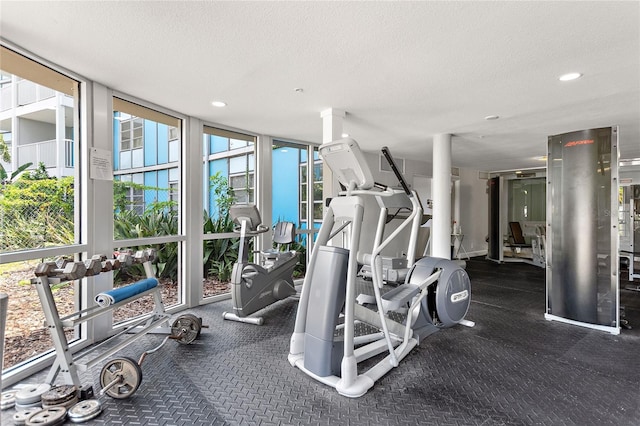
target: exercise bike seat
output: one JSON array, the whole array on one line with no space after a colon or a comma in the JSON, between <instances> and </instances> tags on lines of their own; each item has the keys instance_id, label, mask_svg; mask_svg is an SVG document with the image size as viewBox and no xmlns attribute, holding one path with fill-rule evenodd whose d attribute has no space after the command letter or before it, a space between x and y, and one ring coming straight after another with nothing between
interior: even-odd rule
<instances>
[{"instance_id":1,"label":"exercise bike seat","mask_svg":"<svg viewBox=\"0 0 640 426\"><path fill-rule=\"evenodd\" d=\"M295 234L296 228L294 223L290 222L278 222L274 228L273 243L280 245L283 244L290 244L294 242L295 238Z\"/></svg>"},{"instance_id":2,"label":"exercise bike seat","mask_svg":"<svg viewBox=\"0 0 640 426\"><path fill-rule=\"evenodd\" d=\"M291 222L278 222L275 226L273 232L273 237L272 241L277 246L274 248L261 251L261 254L265 260L275 260L280 256L291 251L289 247L295 240L296 225ZM285 251L281 251L281 247L286 245Z\"/></svg>"}]
</instances>

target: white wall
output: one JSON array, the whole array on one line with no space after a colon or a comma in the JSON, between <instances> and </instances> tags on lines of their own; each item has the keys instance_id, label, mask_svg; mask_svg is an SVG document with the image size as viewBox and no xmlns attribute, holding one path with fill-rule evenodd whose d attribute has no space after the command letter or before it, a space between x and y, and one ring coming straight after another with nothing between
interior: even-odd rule
<instances>
[{"instance_id":1,"label":"white wall","mask_svg":"<svg viewBox=\"0 0 640 426\"><path fill-rule=\"evenodd\" d=\"M461 230L464 235L463 245L470 256L478 256L487 254L487 244L486 239L488 231L488 208L487 179L478 179L478 170L460 169L460 218L459 222Z\"/></svg>"},{"instance_id":2,"label":"white wall","mask_svg":"<svg viewBox=\"0 0 640 426\"><path fill-rule=\"evenodd\" d=\"M20 136L19 141L20 145L24 145L32 143L56 139L56 129L55 124L48 123L22 118L18 118L19 132Z\"/></svg>"}]
</instances>

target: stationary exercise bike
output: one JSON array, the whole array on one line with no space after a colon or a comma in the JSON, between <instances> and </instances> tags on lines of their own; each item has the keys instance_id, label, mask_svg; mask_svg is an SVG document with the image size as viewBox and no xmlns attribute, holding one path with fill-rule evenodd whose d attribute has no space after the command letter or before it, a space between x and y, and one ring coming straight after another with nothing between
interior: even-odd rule
<instances>
[{"instance_id":1,"label":"stationary exercise bike","mask_svg":"<svg viewBox=\"0 0 640 426\"><path fill-rule=\"evenodd\" d=\"M290 250L290 245L295 239L295 225L290 222L278 222L274 228L273 242L277 248L254 253L262 258L260 264L249 262L250 252L249 242L251 237L267 232L270 228L261 224L261 216L255 205L233 205L230 209L230 215L235 225L234 232L240 233L240 239L238 261L234 265L231 278L231 292L233 304L233 312L223 312L224 319L259 325L263 325L263 318L248 316L280 300L284 299L296 293L293 281L293 275L294 269L298 262L298 257L295 251ZM286 245L286 252L280 249Z\"/></svg>"}]
</instances>

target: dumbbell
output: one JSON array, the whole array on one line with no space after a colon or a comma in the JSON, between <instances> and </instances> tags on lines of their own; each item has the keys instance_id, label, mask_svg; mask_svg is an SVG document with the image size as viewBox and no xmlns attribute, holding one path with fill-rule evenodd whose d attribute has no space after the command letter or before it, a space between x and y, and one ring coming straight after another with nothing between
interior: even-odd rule
<instances>
[{"instance_id":1,"label":"dumbbell","mask_svg":"<svg viewBox=\"0 0 640 426\"><path fill-rule=\"evenodd\" d=\"M130 250L120 251L117 257L122 267L130 266L133 262L133 252Z\"/></svg>"},{"instance_id":2,"label":"dumbbell","mask_svg":"<svg viewBox=\"0 0 640 426\"><path fill-rule=\"evenodd\" d=\"M99 255L97 258L95 256L90 259L86 260L84 263L86 270L86 276L90 276L99 275L102 271L102 265Z\"/></svg>"},{"instance_id":3,"label":"dumbbell","mask_svg":"<svg viewBox=\"0 0 640 426\"><path fill-rule=\"evenodd\" d=\"M67 264L73 262L73 258L65 257L61 257L56 260L57 269L64 269Z\"/></svg>"},{"instance_id":4,"label":"dumbbell","mask_svg":"<svg viewBox=\"0 0 640 426\"><path fill-rule=\"evenodd\" d=\"M153 262L156 258L156 253L155 249L151 248L147 248L149 249L141 250L137 251L134 256L134 262L137 263L143 263L149 261Z\"/></svg>"},{"instance_id":5,"label":"dumbbell","mask_svg":"<svg viewBox=\"0 0 640 426\"><path fill-rule=\"evenodd\" d=\"M38 264L35 270L35 276L60 277L72 280L81 279L87 272L85 264L82 262L72 262L65 260L61 262L64 266L61 269L60 265L55 262L47 262Z\"/></svg>"},{"instance_id":6,"label":"dumbbell","mask_svg":"<svg viewBox=\"0 0 640 426\"><path fill-rule=\"evenodd\" d=\"M137 263L145 263L143 262L149 261L149 253L145 250L140 250L135 253L134 258L134 262Z\"/></svg>"},{"instance_id":7,"label":"dumbbell","mask_svg":"<svg viewBox=\"0 0 640 426\"><path fill-rule=\"evenodd\" d=\"M148 260L152 262L153 262L156 260L157 256L156 250L153 248L149 248L144 251L147 253Z\"/></svg>"},{"instance_id":8,"label":"dumbbell","mask_svg":"<svg viewBox=\"0 0 640 426\"><path fill-rule=\"evenodd\" d=\"M100 262L101 266L101 272L108 272L112 270L113 269L112 265L113 264L107 261L109 260L105 260L105 261Z\"/></svg>"},{"instance_id":9,"label":"dumbbell","mask_svg":"<svg viewBox=\"0 0 640 426\"><path fill-rule=\"evenodd\" d=\"M114 270L120 269L121 265L119 260L117 259L107 259L101 262L102 272L108 272Z\"/></svg>"},{"instance_id":10,"label":"dumbbell","mask_svg":"<svg viewBox=\"0 0 640 426\"><path fill-rule=\"evenodd\" d=\"M121 263L119 259L107 259L105 262L105 263L110 265L110 270L116 270L121 268Z\"/></svg>"}]
</instances>

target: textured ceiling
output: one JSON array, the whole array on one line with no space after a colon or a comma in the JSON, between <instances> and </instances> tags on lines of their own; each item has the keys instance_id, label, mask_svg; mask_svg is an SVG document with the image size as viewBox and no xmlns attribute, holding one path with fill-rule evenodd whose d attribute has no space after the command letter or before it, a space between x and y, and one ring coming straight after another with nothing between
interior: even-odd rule
<instances>
[{"instance_id":1,"label":"textured ceiling","mask_svg":"<svg viewBox=\"0 0 640 426\"><path fill-rule=\"evenodd\" d=\"M120 2L0 1L0 36L5 40L54 63L115 90L203 120L281 138L313 142L322 142L321 111L331 107L347 111L343 128L367 150L374 151L387 144L396 156L430 161L433 134L453 133L453 165L489 171L544 166L537 158L546 154L547 136L581 129L619 125L621 158L640 157L640 1L595 1L423 2L169 2L131 1ZM585 74L580 80L561 84L556 77L571 70ZM225 100L229 106L221 109L210 106L213 99ZM485 121L487 115L500 115L499 120Z\"/></svg>"}]
</instances>

